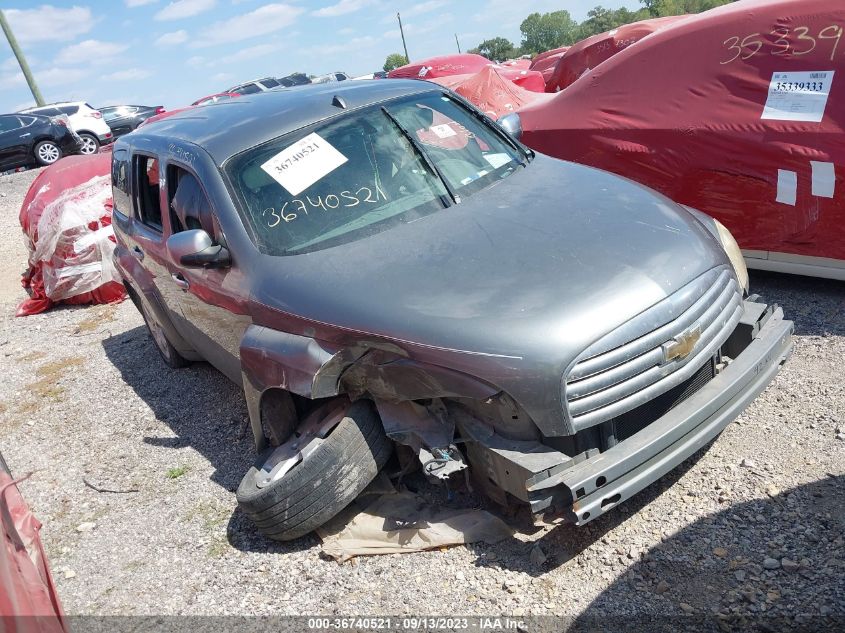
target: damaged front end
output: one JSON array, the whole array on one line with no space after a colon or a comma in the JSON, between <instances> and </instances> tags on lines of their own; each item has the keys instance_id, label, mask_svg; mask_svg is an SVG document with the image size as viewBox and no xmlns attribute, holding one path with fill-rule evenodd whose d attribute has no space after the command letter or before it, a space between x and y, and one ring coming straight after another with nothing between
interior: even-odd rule
<instances>
[{"instance_id":1,"label":"damaged front end","mask_svg":"<svg viewBox=\"0 0 845 633\"><path fill-rule=\"evenodd\" d=\"M753 297L745 300L730 269L718 266L592 344L564 368L559 402L566 422L556 425L538 421L514 395L495 385L493 376L484 381L466 373L410 357L399 345L370 342L348 347L315 344L316 340L252 326L241 349L247 395L258 445L269 435L266 418L288 418L288 425L296 422L296 408L282 406L270 395L289 392L310 399L338 396L374 402L387 438L409 450L404 450L431 480L445 483L471 477L474 486L502 505L525 503L536 516L562 517L578 526L592 520L651 484L713 440L769 384L792 350L792 322L784 320L782 309Z\"/></svg>"}]
</instances>

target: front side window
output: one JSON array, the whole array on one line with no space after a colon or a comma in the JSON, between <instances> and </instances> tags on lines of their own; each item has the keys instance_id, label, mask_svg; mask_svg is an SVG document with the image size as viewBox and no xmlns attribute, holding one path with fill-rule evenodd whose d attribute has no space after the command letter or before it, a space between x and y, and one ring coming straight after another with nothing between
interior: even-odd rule
<instances>
[{"instance_id":1,"label":"front side window","mask_svg":"<svg viewBox=\"0 0 845 633\"><path fill-rule=\"evenodd\" d=\"M138 154L135 158L135 171L138 219L144 224L160 232L162 231L162 217L159 193L160 185L159 160Z\"/></svg>"},{"instance_id":2,"label":"front side window","mask_svg":"<svg viewBox=\"0 0 845 633\"><path fill-rule=\"evenodd\" d=\"M239 154L223 165L235 190L242 215L260 249L271 255L295 254L325 248L374 234L441 210L505 178L527 160L521 150L462 105L438 91L371 106L304 128Z\"/></svg>"}]
</instances>

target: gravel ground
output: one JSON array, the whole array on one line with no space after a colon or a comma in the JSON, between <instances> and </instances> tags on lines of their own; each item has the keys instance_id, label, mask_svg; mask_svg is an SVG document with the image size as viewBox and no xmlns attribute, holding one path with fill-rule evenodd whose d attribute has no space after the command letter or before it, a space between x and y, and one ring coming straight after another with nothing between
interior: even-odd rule
<instances>
[{"instance_id":1,"label":"gravel ground","mask_svg":"<svg viewBox=\"0 0 845 633\"><path fill-rule=\"evenodd\" d=\"M426 553L367 558L340 565L321 556L319 543L313 535L285 545L263 539L235 509L234 490L253 457L245 403L237 388L206 364L175 371L163 366L132 304L59 309L34 317L14 318L14 306L24 297L16 278L26 259L16 216L33 171L0 178L0 301L3 380L0 386L0 447L15 473L35 472L20 488L44 526L42 535L68 614L398 614L561 615L591 619L611 614L629 622L631 614L781 615L817 630L834 625L822 616L845 616L845 389L842 365L845 354L845 284L797 277L752 274L753 290L780 304L796 323L795 354L766 392L711 446L675 472L619 508L583 528L534 528L523 513L509 519L519 530L513 539L495 546L476 545ZM420 483L424 493L444 501L440 491ZM84 482L124 493L97 492ZM474 502L460 495L454 503Z\"/></svg>"}]
</instances>

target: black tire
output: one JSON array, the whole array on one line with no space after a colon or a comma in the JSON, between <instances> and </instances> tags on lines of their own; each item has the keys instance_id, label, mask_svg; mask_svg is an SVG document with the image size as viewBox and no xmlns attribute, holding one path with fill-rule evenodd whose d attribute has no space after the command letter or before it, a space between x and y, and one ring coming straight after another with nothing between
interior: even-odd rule
<instances>
[{"instance_id":1,"label":"black tire","mask_svg":"<svg viewBox=\"0 0 845 633\"><path fill-rule=\"evenodd\" d=\"M34 156L37 163L41 166L47 166L53 164L62 158L62 150L56 143L51 140L44 140L36 144L34 148Z\"/></svg>"},{"instance_id":2,"label":"black tire","mask_svg":"<svg viewBox=\"0 0 845 633\"><path fill-rule=\"evenodd\" d=\"M163 329L153 315L148 314L148 309L143 300L136 300L135 297L131 297L141 313L147 326L150 337L165 363L170 367L176 369L185 367L190 365L190 361L181 356L167 338L166 334Z\"/></svg>"},{"instance_id":3,"label":"black tire","mask_svg":"<svg viewBox=\"0 0 845 633\"><path fill-rule=\"evenodd\" d=\"M386 436L374 406L370 401L360 400L351 405L345 416L317 448L283 477L264 488L258 488L256 483L260 468L273 449L268 449L243 478L236 495L239 507L255 524L259 531L269 538L285 541L301 537L330 520L354 500L363 489L371 483L392 453L392 443Z\"/></svg>"},{"instance_id":4,"label":"black tire","mask_svg":"<svg viewBox=\"0 0 845 633\"><path fill-rule=\"evenodd\" d=\"M83 145L79 153L88 155L97 153L100 148L100 143L98 138L93 134L82 132L79 135L83 142Z\"/></svg>"}]
</instances>

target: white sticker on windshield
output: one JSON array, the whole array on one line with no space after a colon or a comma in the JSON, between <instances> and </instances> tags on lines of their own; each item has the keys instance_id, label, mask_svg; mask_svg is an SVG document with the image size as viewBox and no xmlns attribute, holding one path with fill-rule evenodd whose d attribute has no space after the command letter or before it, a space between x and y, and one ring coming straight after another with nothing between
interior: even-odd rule
<instances>
[{"instance_id":1,"label":"white sticker on windshield","mask_svg":"<svg viewBox=\"0 0 845 633\"><path fill-rule=\"evenodd\" d=\"M835 71L812 72L777 72L773 73L768 92L768 97L760 119L794 121L821 122L824 114Z\"/></svg>"},{"instance_id":2,"label":"white sticker on windshield","mask_svg":"<svg viewBox=\"0 0 845 633\"><path fill-rule=\"evenodd\" d=\"M512 160L508 154L504 153L497 153L493 154L488 154L484 155L485 160L495 169L500 167L508 163Z\"/></svg>"},{"instance_id":3,"label":"white sticker on windshield","mask_svg":"<svg viewBox=\"0 0 845 633\"><path fill-rule=\"evenodd\" d=\"M435 133L439 138L443 139L458 135L457 134L454 129L448 124L441 124L430 127L431 131Z\"/></svg>"},{"instance_id":4,"label":"white sticker on windshield","mask_svg":"<svg viewBox=\"0 0 845 633\"><path fill-rule=\"evenodd\" d=\"M316 133L311 133L262 164L261 168L288 191L292 195L297 195L341 165L346 163L348 159L330 144Z\"/></svg>"}]
</instances>

